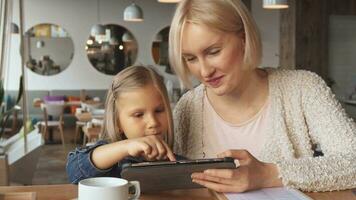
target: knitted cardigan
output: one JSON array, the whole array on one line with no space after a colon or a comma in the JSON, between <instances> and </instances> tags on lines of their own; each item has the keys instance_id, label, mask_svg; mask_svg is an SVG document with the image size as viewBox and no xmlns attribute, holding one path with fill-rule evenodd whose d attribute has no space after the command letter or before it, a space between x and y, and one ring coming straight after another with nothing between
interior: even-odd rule
<instances>
[{"instance_id":1,"label":"knitted cardigan","mask_svg":"<svg viewBox=\"0 0 356 200\"><path fill-rule=\"evenodd\" d=\"M323 80L315 73L299 70L282 70L268 69L269 96L271 105L271 128L266 131L267 139L257 159L264 162L275 163L284 186L300 189L304 191L327 191L348 189L356 187L356 126L352 119L348 118L341 106ZM194 159L203 157L203 126L204 86L201 85L187 92L179 101L174 109L175 136L174 151L178 154ZM313 144L320 144L324 156L313 157Z\"/></svg>"}]
</instances>

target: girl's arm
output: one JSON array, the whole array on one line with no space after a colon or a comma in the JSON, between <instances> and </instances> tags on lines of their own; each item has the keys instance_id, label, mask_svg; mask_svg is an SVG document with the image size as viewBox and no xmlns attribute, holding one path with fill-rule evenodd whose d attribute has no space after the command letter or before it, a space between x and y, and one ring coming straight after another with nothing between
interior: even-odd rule
<instances>
[{"instance_id":1,"label":"girl's arm","mask_svg":"<svg viewBox=\"0 0 356 200\"><path fill-rule=\"evenodd\" d=\"M102 169L104 170L110 168L117 163L122 160L126 157L129 156L127 146L127 140L122 140L124 141L120 141L100 146L94 149L91 155L91 159L93 163L98 169Z\"/></svg>"},{"instance_id":2,"label":"girl's arm","mask_svg":"<svg viewBox=\"0 0 356 200\"><path fill-rule=\"evenodd\" d=\"M99 147L108 143L103 140L99 140L96 144L89 146L77 148L69 153L67 159L66 169L68 177L71 183L77 184L81 180L87 178L100 176L119 177L121 170L118 165L115 165L111 168L106 170L102 170L95 167L91 160L91 155L94 150ZM126 160L125 162L131 162L130 160Z\"/></svg>"},{"instance_id":3,"label":"girl's arm","mask_svg":"<svg viewBox=\"0 0 356 200\"><path fill-rule=\"evenodd\" d=\"M115 164L119 162L128 156L138 157L141 156L145 157L146 160L160 160L169 158L171 160L176 160L173 153L166 143L162 140L160 136L152 135L151 136L141 137L142 138L129 139L112 143L98 147L93 151L91 159L94 165L98 168L104 170L110 168Z\"/></svg>"}]
</instances>

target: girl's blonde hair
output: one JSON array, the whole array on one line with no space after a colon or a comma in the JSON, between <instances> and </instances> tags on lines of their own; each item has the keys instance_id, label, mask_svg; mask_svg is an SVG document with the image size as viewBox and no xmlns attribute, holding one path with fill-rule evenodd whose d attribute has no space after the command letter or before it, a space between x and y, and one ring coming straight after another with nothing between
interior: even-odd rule
<instances>
[{"instance_id":1,"label":"girl's blonde hair","mask_svg":"<svg viewBox=\"0 0 356 200\"><path fill-rule=\"evenodd\" d=\"M260 65L262 54L262 45L258 29L256 24L248 10L240 0L182 0L178 5L171 24L169 36L169 54L170 62L174 70L181 80L185 87L191 88L192 84L190 78L190 73L182 56L182 33L186 23L190 23L204 25L222 32L233 32L238 33L242 31L245 36L245 52L243 60L243 67L248 68L255 68Z\"/></svg>"},{"instance_id":2,"label":"girl's blonde hair","mask_svg":"<svg viewBox=\"0 0 356 200\"><path fill-rule=\"evenodd\" d=\"M104 124L101 132L103 138L113 142L125 139L120 132L118 121L119 108L117 106L117 102L120 98L120 94L129 91L147 86L148 84L152 84L158 91L161 95L164 102L165 109L167 114L168 124L168 132L166 137L165 135L165 140L171 148L173 144L173 126L172 113L168 97L163 78L154 70L150 67L140 66L132 66L127 68L126 68L117 74L114 78L111 86L108 91L105 106Z\"/></svg>"}]
</instances>

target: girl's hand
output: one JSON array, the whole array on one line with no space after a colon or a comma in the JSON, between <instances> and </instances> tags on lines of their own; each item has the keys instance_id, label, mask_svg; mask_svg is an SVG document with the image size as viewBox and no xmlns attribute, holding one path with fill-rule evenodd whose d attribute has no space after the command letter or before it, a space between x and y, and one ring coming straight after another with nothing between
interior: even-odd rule
<instances>
[{"instance_id":1,"label":"girl's hand","mask_svg":"<svg viewBox=\"0 0 356 200\"><path fill-rule=\"evenodd\" d=\"M144 137L138 138L125 140L127 141L127 150L129 155L135 157L139 156L143 156L146 160L150 161L157 160L164 160L168 158L171 162L176 160L174 155L172 151L163 139L159 136L155 135L154 135Z\"/></svg>"},{"instance_id":2,"label":"girl's hand","mask_svg":"<svg viewBox=\"0 0 356 200\"><path fill-rule=\"evenodd\" d=\"M281 179L278 178L278 172L277 168L275 164L265 163L259 161L251 155L248 151L244 150L228 150L218 155L218 157L232 157L238 160L239 166L235 169L212 169L206 170L201 173L193 173L191 177L192 177L192 181L199 184L218 192L245 192L245 191L269 187L273 187L282 186Z\"/></svg>"}]
</instances>

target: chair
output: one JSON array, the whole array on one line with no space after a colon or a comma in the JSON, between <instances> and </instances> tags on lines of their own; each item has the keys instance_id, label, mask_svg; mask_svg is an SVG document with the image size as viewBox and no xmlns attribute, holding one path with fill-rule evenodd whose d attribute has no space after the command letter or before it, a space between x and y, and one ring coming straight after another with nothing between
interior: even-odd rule
<instances>
[{"instance_id":1,"label":"chair","mask_svg":"<svg viewBox=\"0 0 356 200\"><path fill-rule=\"evenodd\" d=\"M61 137L63 147L65 148L65 146L63 128L64 121L63 120L63 115L64 103L62 100L61 102L41 103L41 108L43 111L44 116L44 120L39 122L41 126L41 133L43 134L43 138L45 139L49 128L52 127L58 127ZM53 119L51 121L49 117L50 115ZM54 119L58 119L59 120L54 120Z\"/></svg>"},{"instance_id":2,"label":"chair","mask_svg":"<svg viewBox=\"0 0 356 200\"><path fill-rule=\"evenodd\" d=\"M99 139L101 131L101 126L88 126L88 123L92 123L90 122L87 123L87 126L83 126L82 128L84 133L83 140L83 146L86 146L87 144L87 140L88 138L88 143L92 144L92 143L97 141Z\"/></svg>"},{"instance_id":3,"label":"chair","mask_svg":"<svg viewBox=\"0 0 356 200\"><path fill-rule=\"evenodd\" d=\"M87 112L85 113L77 113L75 114L77 121L76 120L76 125L75 136L74 143L77 144L77 139L79 134L83 127L84 126L85 126L87 122L91 121L92 117L91 113ZM85 138L85 135L82 136Z\"/></svg>"}]
</instances>

